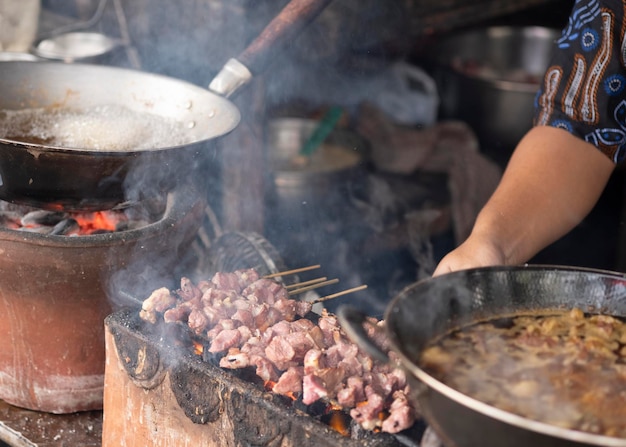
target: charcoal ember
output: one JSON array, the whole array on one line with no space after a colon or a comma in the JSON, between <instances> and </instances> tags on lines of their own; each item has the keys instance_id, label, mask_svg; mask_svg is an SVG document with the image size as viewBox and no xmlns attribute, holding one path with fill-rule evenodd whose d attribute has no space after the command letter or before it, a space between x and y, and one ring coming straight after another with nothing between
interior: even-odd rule
<instances>
[{"instance_id":1,"label":"charcoal ember","mask_svg":"<svg viewBox=\"0 0 626 447\"><path fill-rule=\"evenodd\" d=\"M21 225L21 216L18 212L11 211L5 210L7 211L0 211L0 226L10 229L18 229Z\"/></svg>"},{"instance_id":2,"label":"charcoal ember","mask_svg":"<svg viewBox=\"0 0 626 447\"><path fill-rule=\"evenodd\" d=\"M51 235L62 235L77 234L80 228L79 223L75 219L71 218L64 218L52 227L49 233Z\"/></svg>"},{"instance_id":3,"label":"charcoal ember","mask_svg":"<svg viewBox=\"0 0 626 447\"><path fill-rule=\"evenodd\" d=\"M149 203L139 202L121 204L109 210L98 211L89 213L65 211L55 211L36 208L29 206L0 201L0 227L6 229L31 232L40 234L66 236L81 236L103 234L133 230L142 228L161 219L167 202L165 199L160 210L153 212L149 210Z\"/></svg>"},{"instance_id":4,"label":"charcoal ember","mask_svg":"<svg viewBox=\"0 0 626 447\"><path fill-rule=\"evenodd\" d=\"M353 421L349 414L342 410L332 409L325 414L320 417L320 420L326 424L332 427L344 436L350 436L350 428Z\"/></svg>"},{"instance_id":5,"label":"charcoal ember","mask_svg":"<svg viewBox=\"0 0 626 447\"><path fill-rule=\"evenodd\" d=\"M68 217L67 213L63 212L59 212L44 210L35 210L27 213L21 218L21 222L22 226L26 227L31 226L53 226L57 224L64 219Z\"/></svg>"},{"instance_id":6,"label":"charcoal ember","mask_svg":"<svg viewBox=\"0 0 626 447\"><path fill-rule=\"evenodd\" d=\"M313 417L320 418L328 413L328 403L318 400L309 404L305 404L300 397L293 402L293 407Z\"/></svg>"}]
</instances>

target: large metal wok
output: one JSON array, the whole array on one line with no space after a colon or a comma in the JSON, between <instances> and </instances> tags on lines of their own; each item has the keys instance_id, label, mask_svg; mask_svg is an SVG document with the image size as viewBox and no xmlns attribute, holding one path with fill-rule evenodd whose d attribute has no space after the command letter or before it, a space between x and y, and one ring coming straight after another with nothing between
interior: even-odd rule
<instances>
[{"instance_id":1,"label":"large metal wok","mask_svg":"<svg viewBox=\"0 0 626 447\"><path fill-rule=\"evenodd\" d=\"M481 268L455 272L418 282L404 289L389 305L385 314L386 326L385 333L393 351L399 355L401 365L406 371L413 390L412 397L427 421L439 435L446 447L506 447L615 446L626 447L626 440L565 429L525 418L496 408L469 397L447 386L422 370L418 363L421 352L428 342L461 325L494 317L543 310L580 308L585 311L617 316L626 316L626 275L612 272L569 267L547 266L521 266ZM354 341L379 359L389 361L388 357L366 334L363 328L364 315L352 308L343 306L338 311L340 322Z\"/></svg>"},{"instance_id":2,"label":"large metal wok","mask_svg":"<svg viewBox=\"0 0 626 447\"><path fill-rule=\"evenodd\" d=\"M80 147L59 147L25 142L16 138L0 140L0 199L46 208L59 208L81 210L107 209L124 201L129 187L144 184L157 189L167 188L188 174L205 144L232 131L239 123L240 115L236 106L227 99L267 65L269 59L320 13L331 0L292 0L239 56L228 61L211 83L208 90L182 81L144 72L114 67L48 62L0 62L0 109L19 110L37 108L66 109L81 109L105 105L122 106L135 112L145 112L181 122L186 129L186 141L174 147L156 147L146 150L102 151Z\"/></svg>"}]
</instances>

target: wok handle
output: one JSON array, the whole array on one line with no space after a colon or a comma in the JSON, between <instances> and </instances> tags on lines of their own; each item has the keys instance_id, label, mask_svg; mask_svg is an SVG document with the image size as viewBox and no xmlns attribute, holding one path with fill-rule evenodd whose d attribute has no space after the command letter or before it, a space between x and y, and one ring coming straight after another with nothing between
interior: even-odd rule
<instances>
[{"instance_id":1,"label":"wok handle","mask_svg":"<svg viewBox=\"0 0 626 447\"><path fill-rule=\"evenodd\" d=\"M291 0L281 11L247 47L237 58L230 59L212 81L209 86L210 90L227 98L231 96L241 87L249 82L253 76L263 72L273 57L295 38L309 23L313 21L332 0Z\"/></svg>"},{"instance_id":2,"label":"wok handle","mask_svg":"<svg viewBox=\"0 0 626 447\"><path fill-rule=\"evenodd\" d=\"M291 0L281 11L265 28L259 36L238 56L238 60L242 63L255 75L263 71L275 53L293 40L308 24L314 20L332 0Z\"/></svg>"},{"instance_id":3,"label":"wok handle","mask_svg":"<svg viewBox=\"0 0 626 447\"><path fill-rule=\"evenodd\" d=\"M385 363L390 363L391 361L387 353L376 344L368 335L363 324L367 322L367 315L351 306L343 305L337 309L337 316L341 326L352 341L370 356L375 359Z\"/></svg>"}]
</instances>

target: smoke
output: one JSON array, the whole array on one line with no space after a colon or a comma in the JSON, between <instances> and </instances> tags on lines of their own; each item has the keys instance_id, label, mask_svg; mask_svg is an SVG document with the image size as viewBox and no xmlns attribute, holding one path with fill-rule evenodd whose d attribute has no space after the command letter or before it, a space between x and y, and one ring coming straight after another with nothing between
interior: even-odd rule
<instances>
[{"instance_id":1,"label":"smoke","mask_svg":"<svg viewBox=\"0 0 626 447\"><path fill-rule=\"evenodd\" d=\"M382 2L375 0L344 0L332 3L283 53L276 52L266 72L256 75L263 80L267 111L293 100L304 99L310 106L339 105L350 113L355 112L360 102L377 96L398 79L392 69L393 62L403 56L407 50L405 46L408 15L402 2ZM237 56L286 3L274 4L263 2L244 8L232 2L211 2L192 0L183 4L161 0L136 0L123 3L128 35L144 71L158 73L205 87L229 58ZM292 267L300 267L300 261L315 263L329 261L328 269L340 268L336 275L345 274L354 285L359 285L358 269L372 266L371 259L356 258L353 248L365 231L356 212L352 221L332 207L347 200L346 192L338 191L327 196L328 202L319 204L303 203L288 215L279 216L277 228L267 228L268 236L284 237L284 246L277 240L280 253L296 248L292 243L299 233L309 237L309 242L301 241L306 245L307 255L287 259ZM218 166L219 155L215 150L202 147L178 152L175 158L156 163L139 160L125 182L127 200L137 201L162 193L186 178L189 172L200 189L220 210L222 167ZM143 285L158 284L160 267L142 265L138 257L137 265L129 266L117 274L114 282L117 289L130 289L132 296ZM103 22L116 35L120 22L108 14ZM266 211L271 216L278 212L275 208ZM154 171L159 171L158 181L154 181ZM330 246L339 251L329 253ZM363 27L364 22L376 25ZM375 294L380 308L379 294ZM248 200L244 196L235 200ZM289 219L299 213L301 217Z\"/></svg>"}]
</instances>

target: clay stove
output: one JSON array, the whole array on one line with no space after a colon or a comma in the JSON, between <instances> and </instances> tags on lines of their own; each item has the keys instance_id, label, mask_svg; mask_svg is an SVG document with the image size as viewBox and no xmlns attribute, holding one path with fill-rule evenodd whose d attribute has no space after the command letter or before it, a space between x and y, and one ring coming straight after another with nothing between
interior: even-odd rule
<instances>
[{"instance_id":1,"label":"clay stove","mask_svg":"<svg viewBox=\"0 0 626 447\"><path fill-rule=\"evenodd\" d=\"M137 282L143 281L141 266L149 265L154 272L170 270L180 260L196 234L206 205L192 186L182 185L165 196L164 213L157 221L132 230L75 237L51 235L0 228L0 313L3 317L0 321L0 399L17 407L51 413L69 413L102 408L105 364L104 320L117 306L109 300L112 287L124 276Z\"/></svg>"}]
</instances>

